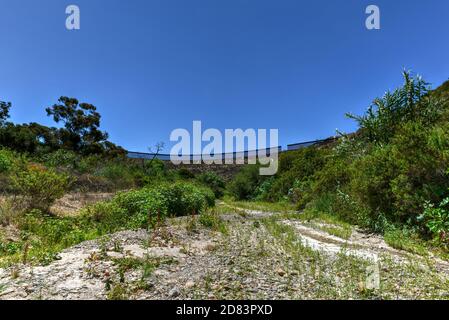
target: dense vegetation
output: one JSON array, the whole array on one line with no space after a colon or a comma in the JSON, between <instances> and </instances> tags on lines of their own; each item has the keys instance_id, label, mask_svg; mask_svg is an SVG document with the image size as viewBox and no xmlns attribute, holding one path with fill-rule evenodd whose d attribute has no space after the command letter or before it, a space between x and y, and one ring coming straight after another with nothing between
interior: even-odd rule
<instances>
[{"instance_id":1,"label":"dense vegetation","mask_svg":"<svg viewBox=\"0 0 449 320\"><path fill-rule=\"evenodd\" d=\"M357 121L360 129L354 134L340 134L338 141L330 145L316 146L282 154L280 158L280 169L277 175L271 178L262 178L256 175L256 167L245 167L235 178L227 188L236 199L252 199L270 201L283 201L295 203L299 209L305 209L309 212L324 213L377 232L388 234L398 233L417 236L422 239L431 239L439 245L445 246L449 245L449 179L448 175L449 137L449 81L435 91L430 90L429 85L421 78L404 71L404 85L396 90L374 100L363 116L347 115Z\"/></svg>"},{"instance_id":2,"label":"dense vegetation","mask_svg":"<svg viewBox=\"0 0 449 320\"><path fill-rule=\"evenodd\" d=\"M169 170L159 161L146 162L143 167L120 158L101 161L101 156L82 156L78 154L57 151L44 156L40 162L21 154L0 148L0 175L3 197L0 192L0 264L7 264L25 259L29 262L46 263L52 261L60 250L72 245L118 231L130 229L151 228L160 223L168 216L177 216L202 214L215 205L215 194L208 186L215 188L224 183L220 178L211 173L201 179L187 178L177 170ZM83 209L74 216L56 215L50 209L54 202L70 191L75 186L83 191L92 187L89 183L79 180L84 178L79 170L85 164L88 179L102 179L101 187L110 186L114 190L127 189L131 190L119 192L109 201L102 201L91 205ZM18 239L8 240L2 234L2 227L12 226L18 230ZM93 168L100 171L94 173Z\"/></svg>"},{"instance_id":3,"label":"dense vegetation","mask_svg":"<svg viewBox=\"0 0 449 320\"><path fill-rule=\"evenodd\" d=\"M56 105L46 108L47 115L52 117L56 123L62 123L64 127L58 128L52 127L50 128L36 123L22 124L16 124L7 121L12 104L4 102L0 102L0 145L15 151L24 152L36 155L46 154L60 149L71 151L85 155L98 154L104 154L111 155L124 154L124 150L108 140L108 134L99 129L100 125L101 117L95 106L87 103L80 103L77 99L65 97L61 97Z\"/></svg>"},{"instance_id":4,"label":"dense vegetation","mask_svg":"<svg viewBox=\"0 0 449 320\"><path fill-rule=\"evenodd\" d=\"M142 228L146 229L151 228L160 223L168 216L187 215L204 213L207 208L214 206L215 199L214 195L209 189L186 182L179 182L174 184L158 184L138 190L119 193L110 201L96 203L83 209L78 215L71 217L50 216L37 209L27 210L21 214L12 216L10 223L14 223L20 231L21 240L12 242L4 242L0 240L0 265L15 262L29 262L48 263L55 259L60 250L79 243L121 230L138 229ZM7 209L2 205L2 210Z\"/></svg>"},{"instance_id":5,"label":"dense vegetation","mask_svg":"<svg viewBox=\"0 0 449 320\"><path fill-rule=\"evenodd\" d=\"M125 229L151 228L160 223L168 216L177 216L202 214L201 221L210 221L207 210L215 205L215 198L223 196L224 180L212 173L206 173L196 177L182 169L168 169L164 163L156 159L143 162L127 159L124 150L108 141L108 135L100 130L100 116L95 107L72 98L61 97L58 104L46 109L48 115L53 117L55 122L64 124L61 128L49 128L35 123L19 125L8 122L11 103L0 102L0 265L18 261L46 263L52 261L60 250L80 242ZM73 216L55 214L51 209L56 200L71 192L112 192L117 194L109 201L102 201L88 206ZM9 239L4 230L14 229L14 239Z\"/></svg>"},{"instance_id":6,"label":"dense vegetation","mask_svg":"<svg viewBox=\"0 0 449 320\"><path fill-rule=\"evenodd\" d=\"M196 176L186 169L168 169L164 163L155 159L142 163L125 158L123 149L108 141L108 135L100 130L100 116L95 107L72 98L61 97L57 105L45 109L55 122L64 124L61 128L49 128L35 123L18 125L8 121L11 103L0 102L0 256L6 257L7 262L30 258L40 262L50 261L61 249L79 242L123 229L151 228L165 217L203 213L215 204L215 200L228 194L238 200L262 201L276 203L267 207L277 207L279 203L287 203L305 211L307 217L324 215L383 234L387 242L401 248L408 248L411 239L448 250L449 244L449 121L449 81L433 92L424 80L404 72L404 85L396 90L374 100L363 116L347 115L359 123L359 131L351 134L339 133L338 141L281 154L278 174L273 177L259 176L259 165L246 165L229 183L210 171ZM54 215L50 209L57 199L73 191L118 192L112 200L90 205L74 217ZM13 241L3 239L1 227L15 226L20 232L20 239ZM201 217L207 225L213 220L206 214Z\"/></svg>"}]
</instances>

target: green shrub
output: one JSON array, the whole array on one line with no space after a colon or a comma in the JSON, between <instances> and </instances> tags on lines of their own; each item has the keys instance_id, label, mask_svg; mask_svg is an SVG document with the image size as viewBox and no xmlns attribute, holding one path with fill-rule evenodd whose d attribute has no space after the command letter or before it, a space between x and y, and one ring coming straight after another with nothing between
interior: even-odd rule
<instances>
[{"instance_id":1,"label":"green shrub","mask_svg":"<svg viewBox=\"0 0 449 320\"><path fill-rule=\"evenodd\" d=\"M13 158L12 154L8 151L0 149L0 173L4 173L8 172L11 168L13 164L13 162L12 158Z\"/></svg>"},{"instance_id":2,"label":"green shrub","mask_svg":"<svg viewBox=\"0 0 449 320\"><path fill-rule=\"evenodd\" d=\"M425 125L433 124L438 120L441 115L441 109L442 105L439 101L428 95L430 90L429 85L419 76L413 77L409 72L403 71L404 85L392 92L388 91L382 98L376 98L363 116L355 116L351 114L346 115L359 123L361 135L369 141L377 144L388 143L392 137L396 134L396 130L405 122L411 121Z\"/></svg>"},{"instance_id":3,"label":"green shrub","mask_svg":"<svg viewBox=\"0 0 449 320\"><path fill-rule=\"evenodd\" d=\"M369 209L363 204L358 202L344 190L343 190L338 187L336 191L317 194L313 200L306 205L306 211L318 212L321 214L326 214L336 218L339 220L358 225L364 228L369 228L377 231L382 232L384 226L378 221L373 221L369 216Z\"/></svg>"},{"instance_id":4,"label":"green shrub","mask_svg":"<svg viewBox=\"0 0 449 320\"><path fill-rule=\"evenodd\" d=\"M312 176L322 168L326 162L328 150L316 147L311 147L289 152L285 154L281 154L279 170L277 178L272 184L268 197L269 200L273 201L277 201L285 199L300 204L301 207L310 200L309 194Z\"/></svg>"},{"instance_id":5,"label":"green shrub","mask_svg":"<svg viewBox=\"0 0 449 320\"><path fill-rule=\"evenodd\" d=\"M91 206L84 210L83 215L90 223L98 224L98 227L104 232L111 232L122 229L126 229L147 228L167 216L181 216L201 213L207 208L214 206L215 202L214 194L211 190L188 183L179 182L174 184L160 184L138 190L118 193L110 202L102 202Z\"/></svg>"},{"instance_id":6,"label":"green shrub","mask_svg":"<svg viewBox=\"0 0 449 320\"><path fill-rule=\"evenodd\" d=\"M75 169L78 173L82 174L86 174L88 173L92 174L94 173L100 168L104 166L110 162L110 161L105 159L105 158L98 155L90 155L88 156L84 156L80 157L78 161L76 163Z\"/></svg>"},{"instance_id":7,"label":"green shrub","mask_svg":"<svg viewBox=\"0 0 449 320\"><path fill-rule=\"evenodd\" d=\"M195 174L189 170L185 168L179 168L181 169L177 170L177 175L178 173L179 178L186 180L194 179L195 178Z\"/></svg>"},{"instance_id":8,"label":"green shrub","mask_svg":"<svg viewBox=\"0 0 449 320\"><path fill-rule=\"evenodd\" d=\"M100 168L95 174L97 176L102 177L111 182L115 190L118 190L135 187L135 177L133 173L131 168L122 163L118 163L112 162L113 163L108 163Z\"/></svg>"},{"instance_id":9,"label":"green shrub","mask_svg":"<svg viewBox=\"0 0 449 320\"><path fill-rule=\"evenodd\" d=\"M0 199L0 226L7 226L15 222L17 216L20 212L21 211L17 209L15 205L15 201L12 199ZM0 235L1 237L1 232Z\"/></svg>"},{"instance_id":10,"label":"green shrub","mask_svg":"<svg viewBox=\"0 0 449 320\"><path fill-rule=\"evenodd\" d=\"M211 212L206 212L200 215L198 220L201 225L212 230L221 232L226 235L228 231L226 223L222 220L218 214Z\"/></svg>"},{"instance_id":11,"label":"green shrub","mask_svg":"<svg viewBox=\"0 0 449 320\"><path fill-rule=\"evenodd\" d=\"M223 197L225 188L225 183L223 179L219 176L216 174L212 172L207 172L200 174L197 178L197 180L211 189L214 193L216 198L220 198Z\"/></svg>"},{"instance_id":12,"label":"green shrub","mask_svg":"<svg viewBox=\"0 0 449 320\"><path fill-rule=\"evenodd\" d=\"M414 253L424 256L428 255L429 251L424 245L419 233L414 230L404 227L400 228L391 226L385 230L384 237L385 242L392 247L396 249L403 250Z\"/></svg>"},{"instance_id":13,"label":"green shrub","mask_svg":"<svg viewBox=\"0 0 449 320\"><path fill-rule=\"evenodd\" d=\"M116 191L116 188L112 182L106 178L90 174L83 174L76 177L71 185L71 189L80 192L111 192Z\"/></svg>"},{"instance_id":14,"label":"green shrub","mask_svg":"<svg viewBox=\"0 0 449 320\"><path fill-rule=\"evenodd\" d=\"M154 159L154 160L146 162L145 163L145 174L149 176L154 179L154 178L163 177L166 173L166 167L164 162L158 159Z\"/></svg>"},{"instance_id":15,"label":"green shrub","mask_svg":"<svg viewBox=\"0 0 449 320\"><path fill-rule=\"evenodd\" d=\"M248 200L253 199L260 184L265 181L266 177L260 176L259 171L260 165L247 165L240 170L236 175L232 181L228 185L228 190L231 195L237 200Z\"/></svg>"},{"instance_id":16,"label":"green shrub","mask_svg":"<svg viewBox=\"0 0 449 320\"><path fill-rule=\"evenodd\" d=\"M441 128L427 128L421 124L415 123L405 123L398 130L397 134L391 139L391 143L374 147L364 156L352 162L349 166L350 179L349 186L349 192L357 201L366 205L370 208L370 215L373 220L377 219L380 213L384 214L387 220L397 223L414 223L423 210L423 203L428 200L434 202L441 201L449 182L445 173L447 158L443 141L436 144L437 136L444 141L449 141L449 135L441 133ZM437 145L442 143L443 147L437 147Z\"/></svg>"},{"instance_id":17,"label":"green shrub","mask_svg":"<svg viewBox=\"0 0 449 320\"><path fill-rule=\"evenodd\" d=\"M59 168L63 167L73 169L77 168L77 163L79 162L80 158L75 152L63 149L60 149L51 153L45 154L42 156L42 160L47 166L55 168Z\"/></svg>"},{"instance_id":18,"label":"green shrub","mask_svg":"<svg viewBox=\"0 0 449 320\"><path fill-rule=\"evenodd\" d=\"M12 182L13 188L16 192L24 197L28 208L33 209L38 209L47 212L54 201L62 197L68 189L69 183L69 177L66 175L57 173L54 169L48 169L42 166L34 164L29 164L25 170L20 170L12 175Z\"/></svg>"},{"instance_id":19,"label":"green shrub","mask_svg":"<svg viewBox=\"0 0 449 320\"><path fill-rule=\"evenodd\" d=\"M448 207L449 203L449 196L441 202L438 207L436 207L428 201L425 205L424 213L418 219L423 222L430 232L434 238L449 245L449 211Z\"/></svg>"},{"instance_id":20,"label":"green shrub","mask_svg":"<svg viewBox=\"0 0 449 320\"><path fill-rule=\"evenodd\" d=\"M254 195L254 199L257 201L266 201L270 200L269 196L273 185L275 181L275 176L268 178L259 185L256 190Z\"/></svg>"},{"instance_id":21,"label":"green shrub","mask_svg":"<svg viewBox=\"0 0 449 320\"><path fill-rule=\"evenodd\" d=\"M173 184L163 184L132 191L118 193L111 201L100 202L83 209L76 217L61 217L46 215L41 211L36 209L29 211L25 214L17 217L17 225L21 231L22 240L13 246L0 241L0 253L11 256L9 261L15 261L22 258L21 253L25 247L29 248L30 262L49 263L57 257L57 253L63 249L84 241L93 239L122 230L149 228L153 227L168 216L189 215L193 213L201 214L214 204L215 199L212 191L206 188L189 183L179 183ZM3 257L0 257L0 263L4 263Z\"/></svg>"},{"instance_id":22,"label":"green shrub","mask_svg":"<svg viewBox=\"0 0 449 320\"><path fill-rule=\"evenodd\" d=\"M173 184L167 184L157 187L158 190L166 200L167 206L167 211L169 215L177 216L181 216L200 213L207 208L215 205L215 198L213 192L209 189L197 186L191 183L181 182Z\"/></svg>"}]
</instances>

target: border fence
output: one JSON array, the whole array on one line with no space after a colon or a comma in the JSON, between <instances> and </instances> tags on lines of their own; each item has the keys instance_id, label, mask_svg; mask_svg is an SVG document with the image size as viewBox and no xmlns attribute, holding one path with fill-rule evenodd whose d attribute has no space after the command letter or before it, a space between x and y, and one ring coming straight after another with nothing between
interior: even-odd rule
<instances>
[{"instance_id":1,"label":"border fence","mask_svg":"<svg viewBox=\"0 0 449 320\"><path fill-rule=\"evenodd\" d=\"M214 159L219 159L223 160L230 159L240 159L242 158L247 159L259 153L269 156L270 154L270 148L254 151L250 151L216 154L218 155L213 154L209 155ZM282 150L281 146L278 147L278 153L299 150L310 146L326 144L331 143L337 140L337 137L332 137L330 138L304 142L292 144L287 145L287 150ZM139 159L146 160L157 159L163 161L170 161L171 159L170 154L162 154L148 153L128 151L126 156L131 159ZM185 160L195 161L196 160L201 159L201 155L190 155L185 157Z\"/></svg>"}]
</instances>

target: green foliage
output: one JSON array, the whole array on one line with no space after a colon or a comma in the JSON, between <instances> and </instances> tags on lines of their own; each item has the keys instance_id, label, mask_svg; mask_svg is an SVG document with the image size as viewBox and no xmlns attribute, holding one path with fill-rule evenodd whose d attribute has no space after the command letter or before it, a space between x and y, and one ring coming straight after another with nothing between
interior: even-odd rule
<instances>
[{"instance_id":1,"label":"green foliage","mask_svg":"<svg viewBox=\"0 0 449 320\"><path fill-rule=\"evenodd\" d=\"M34 155L45 154L61 149L72 151L86 155L91 154L101 154L107 157L113 157L122 156L126 153L123 149L110 142L106 133L99 130L101 116L96 110L95 106L85 103L80 103L74 98L61 97L58 104L46 109L48 115L53 117L54 121L58 123L63 122L64 128L50 128L36 123L22 124L15 124L5 121L9 116L9 110L11 107L11 103L0 102L0 145L19 152L27 152Z\"/></svg>"},{"instance_id":2,"label":"green foliage","mask_svg":"<svg viewBox=\"0 0 449 320\"><path fill-rule=\"evenodd\" d=\"M211 230L220 232L226 235L228 231L226 223L221 219L219 215L213 212L206 212L202 214L201 214L198 219L200 224L207 228L211 229Z\"/></svg>"},{"instance_id":3,"label":"green foliage","mask_svg":"<svg viewBox=\"0 0 449 320\"><path fill-rule=\"evenodd\" d=\"M58 101L60 103L46 109L48 116L52 116L55 123L63 122L65 130L61 132L61 138L63 146L71 150L93 153L94 149L98 148L102 148L101 143L108 139L107 134L99 130L101 115L96 111L96 107L87 103L80 103L77 99L65 97L61 97Z\"/></svg>"},{"instance_id":4,"label":"green foliage","mask_svg":"<svg viewBox=\"0 0 449 320\"><path fill-rule=\"evenodd\" d=\"M266 178L259 175L259 165L248 165L241 170L228 185L228 190L230 194L238 200L248 200L253 198L258 187L261 182Z\"/></svg>"},{"instance_id":5,"label":"green foliage","mask_svg":"<svg viewBox=\"0 0 449 320\"><path fill-rule=\"evenodd\" d=\"M370 215L374 219L380 214L384 214L387 220L395 222L416 222L416 217L423 211L423 204L426 200L435 201L440 200L448 186L449 182L445 173L447 158L447 143L449 139L448 131L443 127L428 128L419 123L410 122L402 125L391 139L391 143L386 145L373 147L367 155L353 162L350 166L350 177L349 188L350 192L357 200L370 208Z\"/></svg>"},{"instance_id":6,"label":"green foliage","mask_svg":"<svg viewBox=\"0 0 449 320\"><path fill-rule=\"evenodd\" d=\"M197 186L191 183L179 182L174 184L166 184L158 187L158 190L166 201L167 207L167 214L175 216L180 216L200 213L207 208L215 205L215 198L213 192L209 189Z\"/></svg>"},{"instance_id":7,"label":"green foliage","mask_svg":"<svg viewBox=\"0 0 449 320\"><path fill-rule=\"evenodd\" d=\"M425 202L441 203L446 196L449 185L448 169L449 151L449 82L434 91L430 91L426 82L419 77L413 77L404 71L404 85L400 88L374 100L366 114L360 117L350 116L358 121L360 128L356 133L347 135L342 134L336 143L306 148L281 154L278 175L269 179L261 179L250 169L236 176L229 186L232 195L237 199L258 199L274 201L289 201L295 203L298 208L330 215L336 218L379 232L389 234L392 242L408 247L404 238L411 237L411 233L390 230L414 230L413 234L421 233L423 237L422 229L412 227L420 225L418 217L424 212L423 218L430 232L440 237L445 231L445 208L424 207Z\"/></svg>"},{"instance_id":8,"label":"green foliage","mask_svg":"<svg viewBox=\"0 0 449 320\"><path fill-rule=\"evenodd\" d=\"M69 179L67 175L57 173L55 170L46 168L36 164L30 164L23 170L19 170L12 175L12 184L14 191L23 196L29 209L39 209L47 212L54 201L62 197L68 189Z\"/></svg>"},{"instance_id":9,"label":"green foliage","mask_svg":"<svg viewBox=\"0 0 449 320\"><path fill-rule=\"evenodd\" d=\"M179 182L174 184L159 184L138 190L120 193L109 202L104 202L96 204L88 208L84 212L84 216L90 220L101 224L101 228L108 232L124 228L132 229L139 228L147 228L161 219L167 216L180 216L202 213L206 208L214 206L215 199L213 194L210 190L188 183Z\"/></svg>"},{"instance_id":10,"label":"green foliage","mask_svg":"<svg viewBox=\"0 0 449 320\"><path fill-rule=\"evenodd\" d=\"M368 109L365 115L361 116L356 116L349 113L347 116L357 121L360 127L362 135L371 142L378 143L384 143L389 142L390 138L394 136L399 125L409 121L419 122L425 125L434 123L438 118L441 113L440 107L440 103L428 95L430 89L428 84L420 76L412 77L410 72L403 71L404 85L392 92L387 92L383 97L375 99Z\"/></svg>"},{"instance_id":11,"label":"green foliage","mask_svg":"<svg viewBox=\"0 0 449 320\"><path fill-rule=\"evenodd\" d=\"M309 198L312 176L325 165L327 157L327 150L315 147L311 147L287 153L281 155L280 159L279 176L272 184L266 198L271 201L288 200L297 203L299 207L303 207L310 199Z\"/></svg>"},{"instance_id":12,"label":"green foliage","mask_svg":"<svg viewBox=\"0 0 449 320\"><path fill-rule=\"evenodd\" d=\"M75 152L62 149L60 149L53 152L44 154L41 158L41 161L47 166L55 168L64 168L73 169L77 168L77 165L81 159Z\"/></svg>"},{"instance_id":13,"label":"green foliage","mask_svg":"<svg viewBox=\"0 0 449 320\"><path fill-rule=\"evenodd\" d=\"M11 182L11 177L13 173L21 169L23 165L26 161L23 155L10 151L6 149L0 149L0 193L8 193L12 191Z\"/></svg>"},{"instance_id":14,"label":"green foliage","mask_svg":"<svg viewBox=\"0 0 449 320\"><path fill-rule=\"evenodd\" d=\"M195 174L189 170L185 168L179 168L181 169L177 170L177 175L178 173L179 178L186 180L194 179L195 178Z\"/></svg>"},{"instance_id":15,"label":"green foliage","mask_svg":"<svg viewBox=\"0 0 449 320\"><path fill-rule=\"evenodd\" d=\"M211 189L214 193L216 198L220 198L223 197L225 188L225 183L223 179L219 176L216 174L212 172L207 172L200 174L197 178L198 181Z\"/></svg>"},{"instance_id":16,"label":"green foliage","mask_svg":"<svg viewBox=\"0 0 449 320\"><path fill-rule=\"evenodd\" d=\"M145 162L145 174L153 179L156 178L163 178L165 175L167 171L165 165L163 161L158 159L154 159L151 161Z\"/></svg>"},{"instance_id":17,"label":"green foliage","mask_svg":"<svg viewBox=\"0 0 449 320\"><path fill-rule=\"evenodd\" d=\"M53 128L49 128L35 123L16 125L12 123L6 123L6 125L2 127L0 125L0 145L19 152L26 152L32 154L47 153L56 150L59 146L57 129Z\"/></svg>"},{"instance_id":18,"label":"green foliage","mask_svg":"<svg viewBox=\"0 0 449 320\"><path fill-rule=\"evenodd\" d=\"M15 201L13 199L9 199L1 200L0 198L0 227L3 226L7 226L12 224L16 218L17 214L18 216L18 211L16 207Z\"/></svg>"},{"instance_id":19,"label":"green foliage","mask_svg":"<svg viewBox=\"0 0 449 320\"><path fill-rule=\"evenodd\" d=\"M423 222L433 236L435 238L440 241L444 243L449 244L449 211L448 207L449 203L449 197L447 197L436 207L432 204L430 202L426 202L425 207L423 214L418 219Z\"/></svg>"},{"instance_id":20,"label":"green foliage","mask_svg":"<svg viewBox=\"0 0 449 320\"><path fill-rule=\"evenodd\" d=\"M11 168L13 164L13 159L12 161L13 156L12 155L9 151L0 149L0 174L8 172Z\"/></svg>"},{"instance_id":21,"label":"green foliage","mask_svg":"<svg viewBox=\"0 0 449 320\"><path fill-rule=\"evenodd\" d=\"M255 192L254 199L257 201L266 201L270 200L270 193L272 189L275 179L274 177L269 177L271 178L268 178L264 181L257 187Z\"/></svg>"},{"instance_id":22,"label":"green foliage","mask_svg":"<svg viewBox=\"0 0 449 320\"><path fill-rule=\"evenodd\" d=\"M9 117L9 112L11 107L11 103L8 102L8 103L1 101L0 102L0 126L2 126Z\"/></svg>"},{"instance_id":23,"label":"green foliage","mask_svg":"<svg viewBox=\"0 0 449 320\"><path fill-rule=\"evenodd\" d=\"M133 172L125 165L122 163L118 163L110 162L100 168L95 174L97 176L102 177L110 181L116 190L124 189L125 188L134 186L134 181L135 181Z\"/></svg>"},{"instance_id":24,"label":"green foliage","mask_svg":"<svg viewBox=\"0 0 449 320\"><path fill-rule=\"evenodd\" d=\"M110 201L100 202L83 209L76 217L68 217L50 216L39 210L32 210L18 217L16 222L22 234L22 240L13 244L4 243L0 240L0 253L13 259L17 259L26 247L29 247L30 262L48 263L52 261L62 249L72 246L78 243L122 230L145 228L150 228L161 222L168 216L190 215L194 213L202 214L209 208L214 205L214 196L212 191L189 183L163 184L132 191L119 193Z\"/></svg>"},{"instance_id":25,"label":"green foliage","mask_svg":"<svg viewBox=\"0 0 449 320\"><path fill-rule=\"evenodd\" d=\"M419 233L409 228L404 227L400 228L391 226L385 230L384 237L385 242L392 247L396 249L403 250L424 256L428 255L429 251L425 246L422 239L420 239Z\"/></svg>"}]
</instances>

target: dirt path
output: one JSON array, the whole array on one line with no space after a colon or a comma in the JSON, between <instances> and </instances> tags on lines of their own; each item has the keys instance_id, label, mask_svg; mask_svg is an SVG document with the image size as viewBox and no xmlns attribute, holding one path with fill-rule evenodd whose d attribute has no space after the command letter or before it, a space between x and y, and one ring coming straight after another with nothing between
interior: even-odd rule
<instances>
[{"instance_id":1,"label":"dirt path","mask_svg":"<svg viewBox=\"0 0 449 320\"><path fill-rule=\"evenodd\" d=\"M143 230L120 232L103 239L83 243L62 252L59 259L47 266L17 266L7 269L0 269L0 299L289 299L432 298L449 298L448 276L437 268L423 263L412 256L388 247L381 238L365 235L354 231L348 240L337 237L296 220L287 220L273 213L244 210L246 214L236 213L231 209L220 216L227 226L225 233L209 229L189 217L168 220L165 225L149 233ZM374 266L380 277L379 287L369 287L369 279Z\"/></svg>"}]
</instances>

